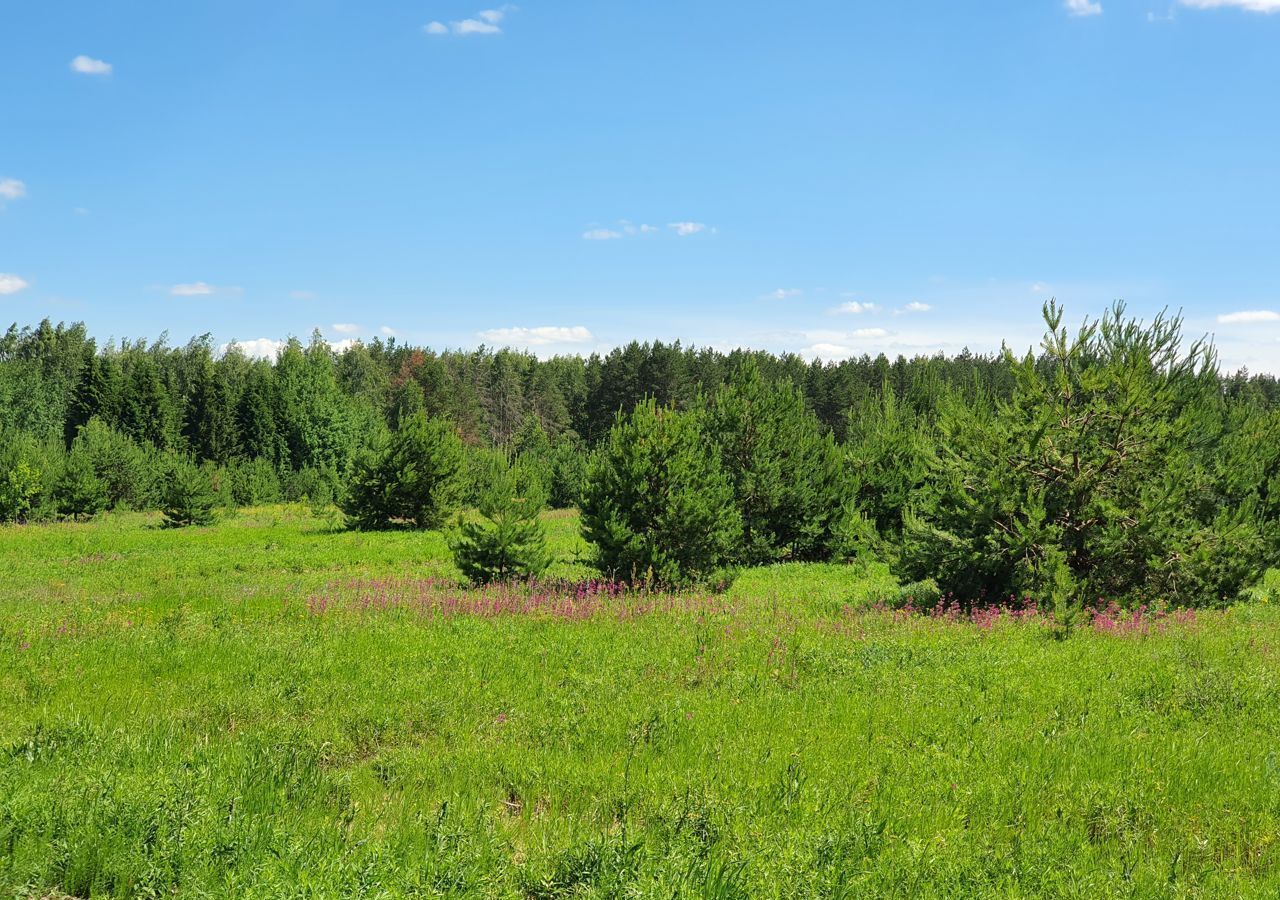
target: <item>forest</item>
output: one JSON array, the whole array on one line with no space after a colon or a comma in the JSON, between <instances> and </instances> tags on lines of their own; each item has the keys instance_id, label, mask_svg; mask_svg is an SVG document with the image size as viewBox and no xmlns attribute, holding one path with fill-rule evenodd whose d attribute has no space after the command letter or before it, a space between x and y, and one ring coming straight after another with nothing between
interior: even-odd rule
<instances>
[{"instance_id":1,"label":"forest","mask_svg":"<svg viewBox=\"0 0 1280 900\"><path fill-rule=\"evenodd\" d=\"M164 509L170 525L206 524L218 511L285 501L342 508L348 528L451 528L460 565L476 582L530 577L546 567L537 511L578 506L601 573L632 582L727 584L740 567L787 561L883 560L904 578L913 603L981 605L1023 598L1063 611L1097 601L1200 606L1227 604L1280 561L1280 386L1274 376L1220 372L1210 343L1188 340L1176 315L1140 322L1118 304L1099 319L1069 330L1060 306L1048 304L1043 344L1035 352L809 361L793 356L634 342L603 355L538 357L511 349L435 350L375 339L335 352L317 331L308 344L292 338L274 360L254 359L206 334L174 347L166 339L97 343L81 323L11 326L0 341L0 521L31 522L90 517L107 510Z\"/></svg>"}]
</instances>

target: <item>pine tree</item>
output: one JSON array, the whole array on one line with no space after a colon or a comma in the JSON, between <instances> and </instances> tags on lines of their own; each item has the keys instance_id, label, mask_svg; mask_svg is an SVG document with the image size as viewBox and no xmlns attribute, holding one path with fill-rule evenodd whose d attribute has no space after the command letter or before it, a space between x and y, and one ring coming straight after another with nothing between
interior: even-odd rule
<instances>
[{"instance_id":1,"label":"pine tree","mask_svg":"<svg viewBox=\"0 0 1280 900\"><path fill-rule=\"evenodd\" d=\"M92 457L82 443L74 446L71 452L67 455L55 489L59 514L76 518L91 518L109 507L111 501L107 483L97 474Z\"/></svg>"},{"instance_id":2,"label":"pine tree","mask_svg":"<svg viewBox=\"0 0 1280 900\"><path fill-rule=\"evenodd\" d=\"M465 449L453 426L445 420L430 418L419 412L402 423L382 447L368 451L355 465L348 492L341 505L350 527L363 530L382 529L403 525L424 529L439 528L458 507L464 491Z\"/></svg>"},{"instance_id":3,"label":"pine tree","mask_svg":"<svg viewBox=\"0 0 1280 900\"><path fill-rule=\"evenodd\" d=\"M742 536L742 522L729 480L721 468L718 451L705 437L696 414L665 408L649 400L638 405L630 416L618 416L607 440L593 458L582 504L582 535L596 547L598 567L611 577L674 586L722 578L735 559Z\"/></svg>"},{"instance_id":4,"label":"pine tree","mask_svg":"<svg viewBox=\"0 0 1280 900\"><path fill-rule=\"evenodd\" d=\"M479 506L481 521L462 522L451 544L457 565L472 583L481 584L524 579L541 574L550 565L545 529L538 516L545 504L545 492L538 476L508 462L487 487Z\"/></svg>"},{"instance_id":5,"label":"pine tree","mask_svg":"<svg viewBox=\"0 0 1280 900\"><path fill-rule=\"evenodd\" d=\"M789 384L766 384L756 360L748 358L727 384L717 391L708 406L706 432L719 449L720 461L731 484L744 527L738 561L750 566L785 559L828 559L848 552L847 540L856 519L852 503L853 486L837 446L822 435L818 420L807 408L802 394Z\"/></svg>"},{"instance_id":6,"label":"pine tree","mask_svg":"<svg viewBox=\"0 0 1280 900\"><path fill-rule=\"evenodd\" d=\"M165 495L163 513L165 526L171 528L212 525L216 520L215 508L217 500L209 473L192 461L184 459L175 464Z\"/></svg>"},{"instance_id":7,"label":"pine tree","mask_svg":"<svg viewBox=\"0 0 1280 900\"><path fill-rule=\"evenodd\" d=\"M1100 597L1124 603L1163 599L1183 605L1219 602L1242 588L1243 572L1259 570L1265 549L1253 508L1225 508L1208 466L1221 434L1217 379L1211 348L1199 341L1184 349L1180 320L1161 315L1148 325L1129 318L1119 303L1100 322L1086 323L1073 338L1062 324L1062 310L1052 302L1045 307L1047 331L1042 358L1005 356L1015 382L1009 399L975 404L953 395L942 406L929 478L906 521L904 560L907 577L935 577L942 587L977 602L1025 594L1065 609ZM1233 562L1228 568L1211 563L1215 553Z\"/></svg>"}]
</instances>

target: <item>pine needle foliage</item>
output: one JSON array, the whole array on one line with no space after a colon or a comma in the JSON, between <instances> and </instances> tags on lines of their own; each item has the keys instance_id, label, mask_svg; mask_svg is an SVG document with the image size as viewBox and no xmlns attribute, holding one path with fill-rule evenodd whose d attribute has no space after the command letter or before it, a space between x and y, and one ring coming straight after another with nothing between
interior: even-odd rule
<instances>
[{"instance_id":1,"label":"pine needle foliage","mask_svg":"<svg viewBox=\"0 0 1280 900\"><path fill-rule=\"evenodd\" d=\"M697 414L659 405L652 399L640 403L628 417L618 416L608 436L592 459L582 504L582 535L597 548L597 566L607 575L624 580L670 586L721 580L737 558L743 525L731 483L721 467L718 448L707 440Z\"/></svg>"},{"instance_id":2,"label":"pine needle foliage","mask_svg":"<svg viewBox=\"0 0 1280 900\"><path fill-rule=\"evenodd\" d=\"M1148 324L1129 317L1118 303L1100 321L1086 322L1073 336L1067 332L1060 307L1052 301L1043 309L1047 330L1041 357L1004 355L1016 383L1009 399L978 403L952 396L942 404L928 482L917 492L907 518L903 552L907 577L934 577L943 589L968 599L1002 600L1015 593L1069 608L1105 600L1203 605L1231 599L1263 568L1268 555L1257 507L1253 502L1226 503L1212 464L1224 433L1214 353L1205 342L1184 343L1180 318L1161 314Z\"/></svg>"},{"instance_id":3,"label":"pine needle foliage","mask_svg":"<svg viewBox=\"0 0 1280 900\"><path fill-rule=\"evenodd\" d=\"M823 430L799 390L789 383L767 383L754 360L748 360L727 385L722 386L708 402L704 429L718 450L722 467L731 485L744 527L737 560L743 565L758 565L784 560L814 561L838 558L850 552L857 517L853 504L855 486L842 451Z\"/></svg>"},{"instance_id":4,"label":"pine needle foliage","mask_svg":"<svg viewBox=\"0 0 1280 900\"><path fill-rule=\"evenodd\" d=\"M552 562L545 530L538 514L546 507L546 490L537 472L508 461L484 489L479 505L480 521L462 521L451 543L456 565L474 585L523 580L542 574Z\"/></svg>"},{"instance_id":5,"label":"pine needle foliage","mask_svg":"<svg viewBox=\"0 0 1280 900\"><path fill-rule=\"evenodd\" d=\"M169 485L166 491L163 512L165 527L174 528L212 525L216 520L217 497L208 471L189 460L180 460L174 465Z\"/></svg>"},{"instance_id":6,"label":"pine needle foliage","mask_svg":"<svg viewBox=\"0 0 1280 900\"><path fill-rule=\"evenodd\" d=\"M441 527L458 508L465 489L464 471L466 455L462 441L451 422L418 412L408 417L383 445L366 452L356 463L347 494L341 505L349 527L361 530L377 530L399 527L434 529Z\"/></svg>"}]
</instances>

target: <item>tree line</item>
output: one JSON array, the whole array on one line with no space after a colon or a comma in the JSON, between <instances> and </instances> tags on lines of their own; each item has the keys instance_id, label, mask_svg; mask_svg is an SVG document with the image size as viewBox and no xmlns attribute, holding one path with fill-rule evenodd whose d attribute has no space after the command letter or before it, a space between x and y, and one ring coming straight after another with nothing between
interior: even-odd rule
<instances>
[{"instance_id":1,"label":"tree line","mask_svg":"<svg viewBox=\"0 0 1280 900\"><path fill-rule=\"evenodd\" d=\"M133 340L99 347L82 325L13 326L0 341L0 521L90 515L110 508L163 508L173 525L207 521L214 507L294 500L341 504L352 527L439 527L465 506L480 512L455 530L460 564L473 579L519 576L545 567L546 555L535 513L545 505L582 507L584 532L609 576L667 584L726 580L737 567L783 560L845 560L868 554L890 560L923 599L952 593L964 602L992 602L1016 595L1069 606L1090 597L1200 604L1230 599L1276 561L1280 540L1280 386L1272 376L1220 375L1210 345L1186 342L1177 317L1139 323L1120 307L1070 333L1057 306L1049 305L1044 343L1037 353L807 361L796 356L634 343L603 356L539 358L513 350L435 351L377 339L336 352L316 333L308 345L291 339L274 360L251 359L233 345L219 354L207 335L179 347Z\"/></svg>"}]
</instances>

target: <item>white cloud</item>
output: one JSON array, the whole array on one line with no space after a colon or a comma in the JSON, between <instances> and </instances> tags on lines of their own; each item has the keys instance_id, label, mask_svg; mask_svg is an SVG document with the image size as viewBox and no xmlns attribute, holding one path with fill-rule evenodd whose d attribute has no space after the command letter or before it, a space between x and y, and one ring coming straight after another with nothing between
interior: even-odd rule
<instances>
[{"instance_id":1,"label":"white cloud","mask_svg":"<svg viewBox=\"0 0 1280 900\"><path fill-rule=\"evenodd\" d=\"M331 326L332 330L340 334L359 334L363 329L358 324L348 323L336 323Z\"/></svg>"},{"instance_id":2,"label":"white cloud","mask_svg":"<svg viewBox=\"0 0 1280 900\"><path fill-rule=\"evenodd\" d=\"M0 273L0 295L10 295L15 294L29 286L28 282L16 275L5 273Z\"/></svg>"},{"instance_id":3,"label":"white cloud","mask_svg":"<svg viewBox=\"0 0 1280 900\"><path fill-rule=\"evenodd\" d=\"M620 220L618 224L624 234L631 236L656 233L662 229L658 227L646 224L636 224L626 220Z\"/></svg>"},{"instance_id":4,"label":"white cloud","mask_svg":"<svg viewBox=\"0 0 1280 900\"><path fill-rule=\"evenodd\" d=\"M877 304L855 301L849 301L830 311L836 314L859 314L876 312L878 308Z\"/></svg>"},{"instance_id":5,"label":"white cloud","mask_svg":"<svg viewBox=\"0 0 1280 900\"><path fill-rule=\"evenodd\" d=\"M828 357L847 356L851 352L850 348L840 345L828 343L817 343L807 348L806 354L819 357Z\"/></svg>"},{"instance_id":6,"label":"white cloud","mask_svg":"<svg viewBox=\"0 0 1280 900\"><path fill-rule=\"evenodd\" d=\"M1247 11L1268 14L1280 12L1280 0L1178 0L1182 6L1200 9L1222 8L1233 7Z\"/></svg>"},{"instance_id":7,"label":"white cloud","mask_svg":"<svg viewBox=\"0 0 1280 900\"><path fill-rule=\"evenodd\" d=\"M20 180L11 178L4 178L0 180L0 201L10 201L20 199L26 195L26 188L25 183Z\"/></svg>"},{"instance_id":8,"label":"white cloud","mask_svg":"<svg viewBox=\"0 0 1280 900\"><path fill-rule=\"evenodd\" d=\"M1031 291L1034 293L1043 293L1049 291L1049 286L1042 282L1036 282L1031 285Z\"/></svg>"},{"instance_id":9,"label":"white cloud","mask_svg":"<svg viewBox=\"0 0 1280 900\"><path fill-rule=\"evenodd\" d=\"M1217 322L1221 324L1248 324L1272 322L1280 322L1280 312L1269 310L1254 310L1250 311L1240 311L1217 316Z\"/></svg>"},{"instance_id":10,"label":"white cloud","mask_svg":"<svg viewBox=\"0 0 1280 900\"><path fill-rule=\"evenodd\" d=\"M859 328L849 332L825 331L811 332L806 336L815 342L801 350L802 355L812 358L834 359L855 356L866 352L868 343L877 344L890 337L890 332L884 328Z\"/></svg>"},{"instance_id":11,"label":"white cloud","mask_svg":"<svg viewBox=\"0 0 1280 900\"><path fill-rule=\"evenodd\" d=\"M241 292L241 288L232 286L217 286L201 281L192 283L174 284L168 291L171 296L182 297L210 296L217 294L233 294Z\"/></svg>"},{"instance_id":12,"label":"white cloud","mask_svg":"<svg viewBox=\"0 0 1280 900\"><path fill-rule=\"evenodd\" d=\"M213 286L203 282L197 282L185 284L177 284L171 287L169 293L173 296L189 297L190 296L204 296L214 294L216 289Z\"/></svg>"},{"instance_id":13,"label":"white cloud","mask_svg":"<svg viewBox=\"0 0 1280 900\"><path fill-rule=\"evenodd\" d=\"M78 55L70 62L71 71L82 74L103 76L112 74L113 66L107 62L82 55Z\"/></svg>"},{"instance_id":14,"label":"white cloud","mask_svg":"<svg viewBox=\"0 0 1280 900\"><path fill-rule=\"evenodd\" d=\"M766 295L765 299L780 301L799 297L803 295L803 290L798 288L779 288Z\"/></svg>"},{"instance_id":15,"label":"white cloud","mask_svg":"<svg viewBox=\"0 0 1280 900\"><path fill-rule=\"evenodd\" d=\"M653 225L638 223L623 219L617 222L615 226L603 226L593 225L581 236L587 240L617 240L626 237L632 237L655 234L662 230L658 227Z\"/></svg>"},{"instance_id":16,"label":"white cloud","mask_svg":"<svg viewBox=\"0 0 1280 900\"><path fill-rule=\"evenodd\" d=\"M248 357L258 359L269 359L274 360L286 345L285 341L275 340L268 338L260 338L242 341L236 341L220 346L219 354L225 354L233 345L237 347Z\"/></svg>"},{"instance_id":17,"label":"white cloud","mask_svg":"<svg viewBox=\"0 0 1280 900\"><path fill-rule=\"evenodd\" d=\"M930 305L919 301L911 301L901 308L895 311L895 315L929 312L932 308Z\"/></svg>"},{"instance_id":18,"label":"white cloud","mask_svg":"<svg viewBox=\"0 0 1280 900\"><path fill-rule=\"evenodd\" d=\"M503 346L543 346L553 344L576 344L593 342L595 338L587 327L579 326L569 327L544 326L531 328L523 327L496 328L477 333L483 339Z\"/></svg>"},{"instance_id":19,"label":"white cloud","mask_svg":"<svg viewBox=\"0 0 1280 900\"><path fill-rule=\"evenodd\" d=\"M681 222L671 223L668 227L675 231L678 236L683 237L697 234L706 230L707 226L704 223L692 222Z\"/></svg>"},{"instance_id":20,"label":"white cloud","mask_svg":"<svg viewBox=\"0 0 1280 900\"><path fill-rule=\"evenodd\" d=\"M493 35L502 33L501 23L506 19L508 12L515 11L518 7L508 4L499 8L482 10L471 17L456 21L451 21L447 24L441 21L433 21L424 26L424 30L428 35L439 36L451 34L462 36L475 35Z\"/></svg>"},{"instance_id":21,"label":"white cloud","mask_svg":"<svg viewBox=\"0 0 1280 900\"><path fill-rule=\"evenodd\" d=\"M486 21L471 18L451 23L454 34L462 35L480 34L484 35L501 33L501 28Z\"/></svg>"},{"instance_id":22,"label":"white cloud","mask_svg":"<svg viewBox=\"0 0 1280 900\"><path fill-rule=\"evenodd\" d=\"M394 337L398 336L398 332L393 328L383 325L379 330L382 335L388 337Z\"/></svg>"},{"instance_id":23,"label":"white cloud","mask_svg":"<svg viewBox=\"0 0 1280 900\"><path fill-rule=\"evenodd\" d=\"M1065 0L1064 4L1071 16L1092 16L1102 14L1103 10L1101 3L1090 0Z\"/></svg>"},{"instance_id":24,"label":"white cloud","mask_svg":"<svg viewBox=\"0 0 1280 900\"><path fill-rule=\"evenodd\" d=\"M233 345L238 348L249 358L274 360L287 345L287 341L268 338L258 338L242 341L238 340L222 345L219 349L219 354L225 354ZM334 341L326 341L331 350L340 354L361 342L356 337Z\"/></svg>"}]
</instances>

